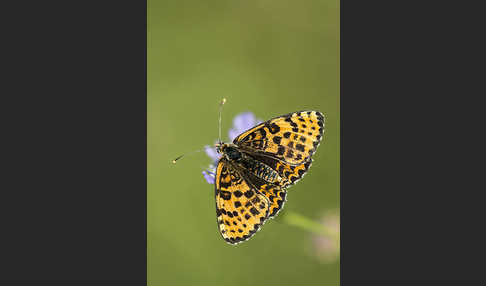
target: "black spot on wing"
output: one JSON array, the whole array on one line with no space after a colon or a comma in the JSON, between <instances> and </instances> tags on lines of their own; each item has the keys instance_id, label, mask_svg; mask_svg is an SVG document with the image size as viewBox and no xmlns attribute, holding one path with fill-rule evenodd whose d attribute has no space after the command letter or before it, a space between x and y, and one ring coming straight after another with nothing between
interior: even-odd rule
<instances>
[{"instance_id":1,"label":"black spot on wing","mask_svg":"<svg viewBox=\"0 0 486 286\"><path fill-rule=\"evenodd\" d=\"M231 193L227 191L220 190L220 196L225 200L230 200L231 198Z\"/></svg>"},{"instance_id":2,"label":"black spot on wing","mask_svg":"<svg viewBox=\"0 0 486 286\"><path fill-rule=\"evenodd\" d=\"M261 128L263 129L260 129L260 133L263 138L267 137L266 136L266 132L265 129Z\"/></svg>"},{"instance_id":3,"label":"black spot on wing","mask_svg":"<svg viewBox=\"0 0 486 286\"><path fill-rule=\"evenodd\" d=\"M300 151L303 152L305 151L305 146L301 144L296 144L295 148Z\"/></svg>"},{"instance_id":4,"label":"black spot on wing","mask_svg":"<svg viewBox=\"0 0 486 286\"><path fill-rule=\"evenodd\" d=\"M254 192L251 190L249 190L244 193L245 197L250 198L254 195Z\"/></svg>"},{"instance_id":5,"label":"black spot on wing","mask_svg":"<svg viewBox=\"0 0 486 286\"><path fill-rule=\"evenodd\" d=\"M274 136L272 140L273 140L274 143L278 144L282 143L281 142L282 137L278 136Z\"/></svg>"},{"instance_id":6,"label":"black spot on wing","mask_svg":"<svg viewBox=\"0 0 486 286\"><path fill-rule=\"evenodd\" d=\"M290 149L286 152L288 153L285 155L287 158L293 158L293 154L294 156L293 151L294 150Z\"/></svg>"},{"instance_id":7,"label":"black spot on wing","mask_svg":"<svg viewBox=\"0 0 486 286\"><path fill-rule=\"evenodd\" d=\"M258 215L260 213L255 207L251 207L253 208L250 208L250 213L254 214L252 215Z\"/></svg>"},{"instance_id":8,"label":"black spot on wing","mask_svg":"<svg viewBox=\"0 0 486 286\"><path fill-rule=\"evenodd\" d=\"M280 131L280 127L277 124L273 123L271 125L270 123L269 129L270 133L275 134L279 132Z\"/></svg>"},{"instance_id":9,"label":"black spot on wing","mask_svg":"<svg viewBox=\"0 0 486 286\"><path fill-rule=\"evenodd\" d=\"M220 187L223 188L227 188L231 186L232 184L230 180L230 182L226 182L220 181Z\"/></svg>"}]
</instances>

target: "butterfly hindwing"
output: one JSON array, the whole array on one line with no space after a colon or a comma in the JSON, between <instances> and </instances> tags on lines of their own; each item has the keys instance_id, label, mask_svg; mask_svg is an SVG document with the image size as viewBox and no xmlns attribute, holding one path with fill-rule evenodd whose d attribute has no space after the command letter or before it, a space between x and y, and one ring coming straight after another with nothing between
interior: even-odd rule
<instances>
[{"instance_id":1,"label":"butterfly hindwing","mask_svg":"<svg viewBox=\"0 0 486 286\"><path fill-rule=\"evenodd\" d=\"M257 175L251 172L247 169L241 169L241 172L244 176L251 187L256 190L260 193L267 197L269 205L269 213L268 218L271 218L277 215L278 212L282 209L286 199L286 191L282 186L282 182L278 181L273 183L266 181ZM261 163L272 165L269 161L279 162L274 159L263 157ZM260 158L257 155L256 158Z\"/></svg>"},{"instance_id":2,"label":"butterfly hindwing","mask_svg":"<svg viewBox=\"0 0 486 286\"><path fill-rule=\"evenodd\" d=\"M256 126L250 129L236 137L233 142L241 148L275 158L293 166L301 165L308 161L315 152L322 138L325 120L323 115L317 111L303 111L292 113L271 119Z\"/></svg>"},{"instance_id":3,"label":"butterfly hindwing","mask_svg":"<svg viewBox=\"0 0 486 286\"><path fill-rule=\"evenodd\" d=\"M265 195L268 199L270 204L269 211L269 217L267 218L272 218L277 215L280 210L282 209L284 204L286 200L286 196L287 192L279 186L270 184L266 184L261 187L260 192Z\"/></svg>"},{"instance_id":4,"label":"butterfly hindwing","mask_svg":"<svg viewBox=\"0 0 486 286\"><path fill-rule=\"evenodd\" d=\"M284 189L285 188L289 187L294 184L298 181L306 174L312 163L312 157L308 161L303 164L295 166L289 165L283 162L276 162L275 168L279 174L283 179L281 185Z\"/></svg>"},{"instance_id":5,"label":"butterfly hindwing","mask_svg":"<svg viewBox=\"0 0 486 286\"><path fill-rule=\"evenodd\" d=\"M245 178L235 169L227 159L221 158L216 169L215 192L216 208L218 227L222 236L228 243L235 244L248 239L255 234L268 217L269 211L269 203L267 198L252 187L251 183L247 182Z\"/></svg>"},{"instance_id":6,"label":"butterfly hindwing","mask_svg":"<svg viewBox=\"0 0 486 286\"><path fill-rule=\"evenodd\" d=\"M258 191L266 196L270 204L268 218L274 218L283 207L286 200L287 193L286 188L294 184L304 176L310 167L312 162L312 158L305 163L297 166L292 166L272 158L260 156L254 154L254 158L263 162L278 172L279 176L281 177L281 181L274 183L265 182L259 178L256 178L253 174L247 173L250 182Z\"/></svg>"}]
</instances>

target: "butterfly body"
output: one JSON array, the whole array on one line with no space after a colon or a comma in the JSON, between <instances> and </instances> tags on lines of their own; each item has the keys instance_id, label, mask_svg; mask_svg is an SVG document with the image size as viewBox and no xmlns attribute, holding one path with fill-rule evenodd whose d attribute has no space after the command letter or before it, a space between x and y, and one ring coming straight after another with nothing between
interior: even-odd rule
<instances>
[{"instance_id":1,"label":"butterfly body","mask_svg":"<svg viewBox=\"0 0 486 286\"><path fill-rule=\"evenodd\" d=\"M251 153L243 150L239 150L238 146L231 144L225 143L227 144L217 144L216 148L217 152L221 154L236 168L244 172L246 171L269 183L277 183L282 179L275 170L261 161L253 157Z\"/></svg>"},{"instance_id":2,"label":"butterfly body","mask_svg":"<svg viewBox=\"0 0 486 286\"><path fill-rule=\"evenodd\" d=\"M324 117L319 111L302 111L288 114L271 119L256 126L244 132L235 138L233 143L218 143L215 150L222 155L216 167L215 186L216 211L219 231L225 240L232 245L247 240L259 230L266 220L275 216L281 210L286 199L287 188L297 182L308 170L312 162L312 157L320 143L324 130Z\"/></svg>"}]
</instances>

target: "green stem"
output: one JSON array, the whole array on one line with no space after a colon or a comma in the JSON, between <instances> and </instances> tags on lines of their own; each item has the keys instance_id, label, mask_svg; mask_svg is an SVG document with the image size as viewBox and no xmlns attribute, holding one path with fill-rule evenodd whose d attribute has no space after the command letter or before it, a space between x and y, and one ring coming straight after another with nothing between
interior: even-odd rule
<instances>
[{"instance_id":1,"label":"green stem","mask_svg":"<svg viewBox=\"0 0 486 286\"><path fill-rule=\"evenodd\" d=\"M292 212L287 212L282 218L284 222L288 224L293 226L298 227L307 231L322 235L333 237L339 240L339 232L332 228L314 221L302 215Z\"/></svg>"}]
</instances>

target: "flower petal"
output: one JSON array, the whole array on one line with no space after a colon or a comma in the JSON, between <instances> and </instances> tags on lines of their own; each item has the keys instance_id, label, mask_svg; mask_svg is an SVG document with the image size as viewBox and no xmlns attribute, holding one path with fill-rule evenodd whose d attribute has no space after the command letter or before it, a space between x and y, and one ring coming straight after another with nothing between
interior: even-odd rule
<instances>
[{"instance_id":1,"label":"flower petal","mask_svg":"<svg viewBox=\"0 0 486 286\"><path fill-rule=\"evenodd\" d=\"M255 115L251 112L244 112L242 113L241 113L236 116L235 117L233 121L233 128L240 133L245 131L249 129L255 125L256 120Z\"/></svg>"},{"instance_id":2,"label":"flower petal","mask_svg":"<svg viewBox=\"0 0 486 286\"><path fill-rule=\"evenodd\" d=\"M212 184L214 184L215 180L215 178L213 174L208 171L209 172L203 171L202 172L202 173L207 182L207 183Z\"/></svg>"},{"instance_id":3,"label":"flower petal","mask_svg":"<svg viewBox=\"0 0 486 286\"><path fill-rule=\"evenodd\" d=\"M242 133L243 132L238 132L238 130L236 130L232 128L233 129L230 129L228 133L228 138L229 136L230 141L233 141L238 135Z\"/></svg>"},{"instance_id":4,"label":"flower petal","mask_svg":"<svg viewBox=\"0 0 486 286\"><path fill-rule=\"evenodd\" d=\"M219 159L221 156L218 152L217 154L216 148L208 146L205 146L205 153L211 158L213 162L219 160Z\"/></svg>"},{"instance_id":5,"label":"flower petal","mask_svg":"<svg viewBox=\"0 0 486 286\"><path fill-rule=\"evenodd\" d=\"M229 130L228 135L230 141L233 141L238 135L262 122L261 120L257 119L256 119L255 115L251 112L244 112L235 116L233 120L233 127Z\"/></svg>"}]
</instances>

